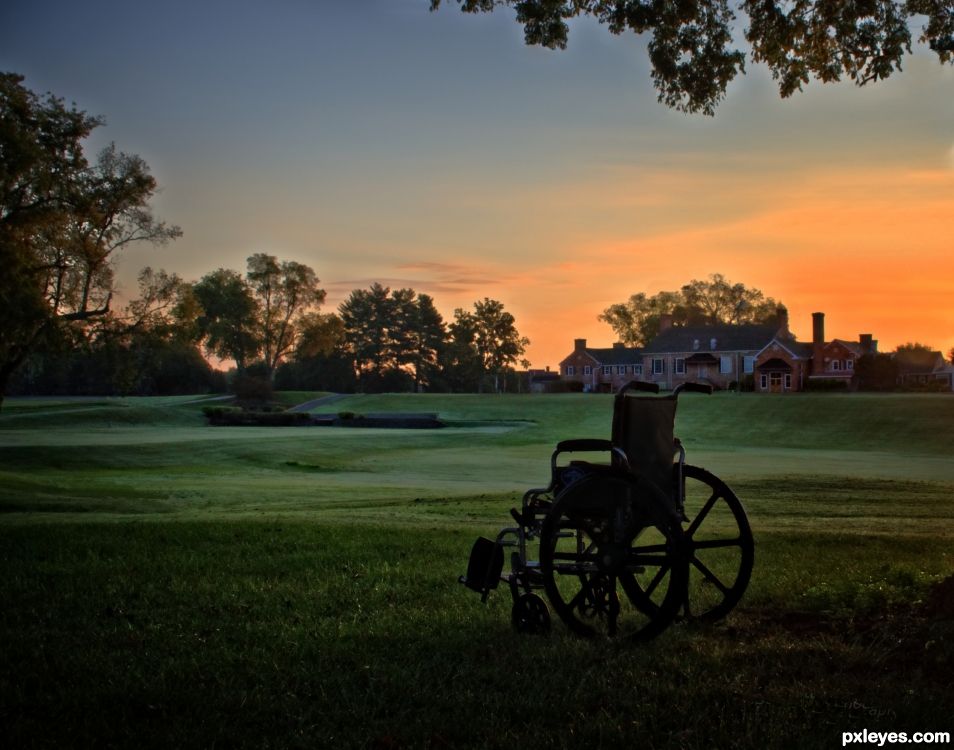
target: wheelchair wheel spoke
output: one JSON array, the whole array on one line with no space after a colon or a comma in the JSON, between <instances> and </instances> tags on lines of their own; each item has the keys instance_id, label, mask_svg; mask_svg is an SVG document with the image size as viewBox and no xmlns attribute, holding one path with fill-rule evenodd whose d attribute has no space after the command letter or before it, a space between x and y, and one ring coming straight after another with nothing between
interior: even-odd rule
<instances>
[{"instance_id":1,"label":"wheelchair wheel spoke","mask_svg":"<svg viewBox=\"0 0 954 750\"><path fill-rule=\"evenodd\" d=\"M653 555L649 555L636 553L636 554L631 553L627 558L628 565L656 567L667 564L669 558L664 554L661 553Z\"/></svg>"},{"instance_id":2,"label":"wheelchair wheel spoke","mask_svg":"<svg viewBox=\"0 0 954 750\"><path fill-rule=\"evenodd\" d=\"M581 588L568 604L568 609L582 611L581 605L585 602L587 595L591 593L591 589L589 584L583 576L580 576Z\"/></svg>"},{"instance_id":3,"label":"wheelchair wheel spoke","mask_svg":"<svg viewBox=\"0 0 954 750\"><path fill-rule=\"evenodd\" d=\"M611 576L608 580L608 597L607 620L607 635L612 636L617 635L618 619L620 612L620 603L616 588L616 576Z\"/></svg>"},{"instance_id":4,"label":"wheelchair wheel spoke","mask_svg":"<svg viewBox=\"0 0 954 750\"><path fill-rule=\"evenodd\" d=\"M651 597L660 583L668 572L670 567L668 561L660 567L656 574L647 586L645 590L646 597Z\"/></svg>"},{"instance_id":5,"label":"wheelchair wheel spoke","mask_svg":"<svg viewBox=\"0 0 954 750\"><path fill-rule=\"evenodd\" d=\"M686 605L683 609L687 617L709 621L716 621L726 616L737 604L748 586L754 561L754 542L750 526L742 504L735 494L726 484L706 470L690 465L684 465L682 475L684 491L684 511L687 518L684 529L689 557L689 580ZM674 487L679 476L674 469Z\"/></svg>"},{"instance_id":6,"label":"wheelchair wheel spoke","mask_svg":"<svg viewBox=\"0 0 954 750\"><path fill-rule=\"evenodd\" d=\"M738 537L731 539L721 539L709 540L698 542L693 542L692 546L694 550L705 549L714 549L721 548L738 547L742 545L742 540Z\"/></svg>"},{"instance_id":7,"label":"wheelchair wheel spoke","mask_svg":"<svg viewBox=\"0 0 954 750\"><path fill-rule=\"evenodd\" d=\"M686 535L691 538L695 532L708 515L719 498L718 493L713 493L709 499L693 520L690 525L686 530Z\"/></svg>"},{"instance_id":8,"label":"wheelchair wheel spoke","mask_svg":"<svg viewBox=\"0 0 954 750\"><path fill-rule=\"evenodd\" d=\"M729 593L730 589L722 583L708 567L697 558L693 557L690 563L701 572L709 582L716 586L724 595Z\"/></svg>"}]
</instances>

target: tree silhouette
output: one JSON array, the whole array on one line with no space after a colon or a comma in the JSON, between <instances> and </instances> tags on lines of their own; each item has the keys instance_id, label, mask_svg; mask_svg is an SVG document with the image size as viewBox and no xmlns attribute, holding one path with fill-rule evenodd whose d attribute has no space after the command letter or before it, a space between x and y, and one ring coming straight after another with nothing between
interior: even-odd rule
<instances>
[{"instance_id":1,"label":"tree silhouette","mask_svg":"<svg viewBox=\"0 0 954 750\"><path fill-rule=\"evenodd\" d=\"M950 0L455 0L464 12L489 12L502 5L516 10L516 21L524 26L526 44L563 49L567 46L570 20L582 16L594 17L616 35L628 31L649 37L648 52L659 100L678 110L712 115L725 94L727 84L744 71L745 53L734 46L733 32L740 15L748 16L748 26L744 31L754 61L768 65L784 98L799 90L813 78L829 83L846 77L860 85L885 78L901 68L902 59L913 50L909 21L920 15L925 19L918 41L929 46L943 63L954 62L954 8ZM431 0L431 10L437 10L443 0Z\"/></svg>"}]
</instances>

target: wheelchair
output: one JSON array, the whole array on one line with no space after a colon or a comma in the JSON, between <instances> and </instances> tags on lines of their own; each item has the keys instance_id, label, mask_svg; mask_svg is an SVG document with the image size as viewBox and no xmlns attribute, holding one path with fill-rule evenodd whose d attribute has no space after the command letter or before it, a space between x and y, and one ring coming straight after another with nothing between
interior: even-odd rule
<instances>
[{"instance_id":1,"label":"wheelchair","mask_svg":"<svg viewBox=\"0 0 954 750\"><path fill-rule=\"evenodd\" d=\"M704 469L685 463L686 452L672 431L680 392L712 393L711 385L681 383L668 396L659 396L658 385L634 380L621 388L615 397L611 440L583 439L560 441L551 455L549 486L525 492L520 509L510 509L515 525L501 529L495 540L479 537L473 546L466 573L459 581L487 601L490 592L505 582L512 594L512 624L519 633L545 633L551 629L551 607L571 631L583 637L603 636L647 640L661 633L677 619L710 622L724 618L741 599L750 579L754 561L754 540L742 502L724 482ZM568 459L570 453L608 453L608 464ZM503 573L505 551L509 551L509 572Z\"/></svg>"}]
</instances>

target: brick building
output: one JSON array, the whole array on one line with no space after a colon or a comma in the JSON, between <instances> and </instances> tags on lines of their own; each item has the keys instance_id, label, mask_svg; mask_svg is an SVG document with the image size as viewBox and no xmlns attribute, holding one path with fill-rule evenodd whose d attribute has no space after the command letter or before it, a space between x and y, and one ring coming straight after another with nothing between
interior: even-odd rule
<instances>
[{"instance_id":1,"label":"brick building","mask_svg":"<svg viewBox=\"0 0 954 750\"><path fill-rule=\"evenodd\" d=\"M813 313L813 337L811 343L797 342L789 329L788 316L786 308L779 308L777 325L757 325L674 326L671 316L662 316L659 334L641 350L618 344L609 349L587 347L585 339L576 339L573 352L559 364L562 379L581 382L585 391L613 391L633 379L655 382L665 389L670 389L683 382L701 382L725 389L751 377L757 392L774 393L803 391L811 379L850 383L857 360L865 354L877 352L877 343L870 334L861 334L857 342L840 339L825 340L824 312Z\"/></svg>"}]
</instances>

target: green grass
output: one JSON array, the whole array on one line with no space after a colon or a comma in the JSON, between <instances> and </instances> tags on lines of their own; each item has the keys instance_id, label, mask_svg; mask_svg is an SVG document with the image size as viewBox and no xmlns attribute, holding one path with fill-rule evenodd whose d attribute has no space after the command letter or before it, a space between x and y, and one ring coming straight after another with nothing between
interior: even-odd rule
<instances>
[{"instance_id":1,"label":"green grass","mask_svg":"<svg viewBox=\"0 0 954 750\"><path fill-rule=\"evenodd\" d=\"M722 626L676 626L648 645L580 641L556 624L550 638L520 637L509 627L509 595L501 589L486 604L456 583L475 535L495 533L526 488L546 484L549 453L559 438L608 436L612 399L598 396L357 396L329 405L332 412L437 412L453 426L438 431L207 427L193 399L8 399L0 418L0 720L11 746L490 747L834 747L845 730L954 730L954 698L948 686L954 663L954 622L938 606L931 588L954 571L954 399L941 396L807 396L778 399L726 394L682 400L677 425L692 462L704 465L731 484L747 506L757 540L755 574L743 603Z\"/></svg>"}]
</instances>

